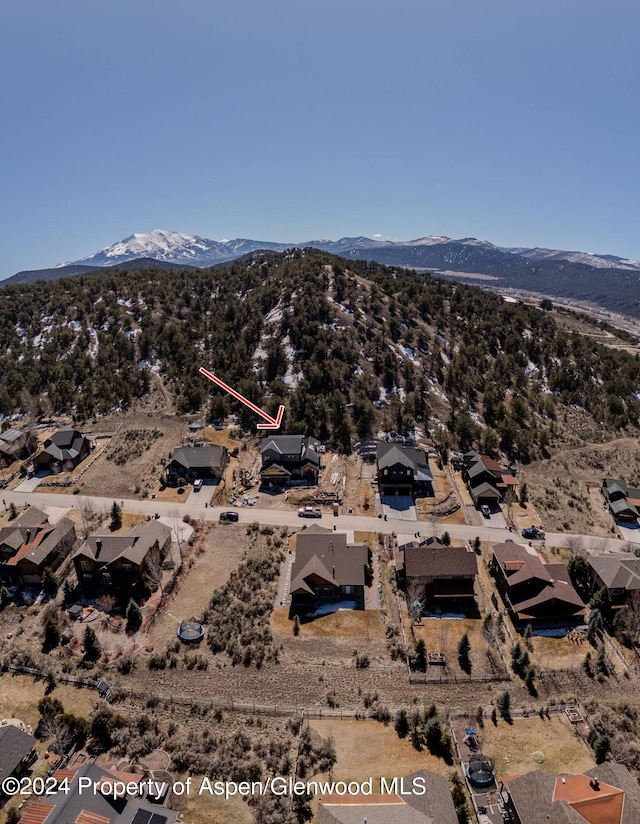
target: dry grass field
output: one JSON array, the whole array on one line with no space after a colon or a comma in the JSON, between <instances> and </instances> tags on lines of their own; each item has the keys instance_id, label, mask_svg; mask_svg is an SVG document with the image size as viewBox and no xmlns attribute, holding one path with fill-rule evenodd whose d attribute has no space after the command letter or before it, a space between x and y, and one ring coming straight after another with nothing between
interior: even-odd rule
<instances>
[{"instance_id":1,"label":"dry grass field","mask_svg":"<svg viewBox=\"0 0 640 824\"><path fill-rule=\"evenodd\" d=\"M415 638L424 640L428 652L439 652L444 651L446 658L446 667L429 666L430 674L441 670L449 675L465 675L459 665L457 649L460 640L466 632L471 645L470 658L472 667L471 674L475 676L491 673L487 656L487 644L482 633L482 619L424 618L420 625L414 625L413 630Z\"/></svg>"},{"instance_id":2,"label":"dry grass field","mask_svg":"<svg viewBox=\"0 0 640 824\"><path fill-rule=\"evenodd\" d=\"M494 760L497 777L516 776L535 770L556 774L564 772L579 773L596 766L592 752L584 741L575 732L571 724L565 716L560 715L542 719L538 716L514 720L511 725L500 719L496 726L486 720L484 727L480 732L482 747L485 754ZM544 760L538 762L540 752Z\"/></svg>"},{"instance_id":3,"label":"dry grass field","mask_svg":"<svg viewBox=\"0 0 640 824\"><path fill-rule=\"evenodd\" d=\"M384 638L384 630L377 611L373 610L351 610L345 609L307 621L300 622L300 637L327 638L355 638L362 639L363 643L368 639L379 638ZM271 624L274 635L289 637L293 635L293 621L289 619L289 612L287 608L275 608L272 614Z\"/></svg>"},{"instance_id":4,"label":"dry grass field","mask_svg":"<svg viewBox=\"0 0 640 824\"><path fill-rule=\"evenodd\" d=\"M580 643L573 642L567 638L551 638L540 636L535 636L530 639L531 650L529 652L533 665L541 670L552 669L572 669L580 667L587 652L592 652L592 658L595 654L594 648L585 640Z\"/></svg>"},{"instance_id":5,"label":"dry grass field","mask_svg":"<svg viewBox=\"0 0 640 824\"><path fill-rule=\"evenodd\" d=\"M44 697L46 686L44 679L38 680L26 675L13 675L5 673L0 676L0 719L9 718L19 718L35 729L39 718L37 707L38 702ZM101 701L95 691L83 688L77 688L69 685L59 684L50 695L55 698L59 699L66 710L80 716L88 716L92 711L96 703Z\"/></svg>"},{"instance_id":6,"label":"dry grass field","mask_svg":"<svg viewBox=\"0 0 640 824\"><path fill-rule=\"evenodd\" d=\"M173 798L172 803L172 808L181 812L183 819L191 824L254 824L255 820L247 804L238 798L232 798L227 801L207 794L199 795L194 792L183 798ZM195 776L194 784L198 786L201 778Z\"/></svg>"},{"instance_id":7,"label":"dry grass field","mask_svg":"<svg viewBox=\"0 0 640 824\"><path fill-rule=\"evenodd\" d=\"M440 759L433 756L426 750L419 752L414 748L408 739L399 739L392 724L386 725L373 720L347 721L322 719L309 721L309 726L323 738L332 738L336 749L337 761L332 773L335 780L350 780L361 781L370 777L374 777L374 793L380 777L390 778L405 775L419 769L426 769L447 777L453 768Z\"/></svg>"}]
</instances>

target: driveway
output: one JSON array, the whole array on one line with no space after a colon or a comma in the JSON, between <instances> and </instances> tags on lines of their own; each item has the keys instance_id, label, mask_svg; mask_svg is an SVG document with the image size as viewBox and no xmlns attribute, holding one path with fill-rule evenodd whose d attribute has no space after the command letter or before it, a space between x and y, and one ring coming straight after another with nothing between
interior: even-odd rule
<instances>
[{"instance_id":1,"label":"driveway","mask_svg":"<svg viewBox=\"0 0 640 824\"><path fill-rule=\"evenodd\" d=\"M417 521L417 514L414 499L410 496L382 496L381 501L384 515L388 518L410 521Z\"/></svg>"},{"instance_id":2,"label":"driveway","mask_svg":"<svg viewBox=\"0 0 640 824\"><path fill-rule=\"evenodd\" d=\"M43 480L43 477L33 476L34 477L27 478L22 481L16 486L14 491L19 492L33 492Z\"/></svg>"}]
</instances>

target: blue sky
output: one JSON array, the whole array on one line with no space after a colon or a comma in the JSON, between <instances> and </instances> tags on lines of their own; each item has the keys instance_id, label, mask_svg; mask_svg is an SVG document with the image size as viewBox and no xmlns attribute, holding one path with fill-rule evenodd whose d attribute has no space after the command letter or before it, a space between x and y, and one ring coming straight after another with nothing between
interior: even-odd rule
<instances>
[{"instance_id":1,"label":"blue sky","mask_svg":"<svg viewBox=\"0 0 640 824\"><path fill-rule=\"evenodd\" d=\"M640 257L639 215L640 75L640 4L633 0L438 0L137 0L94 2L83 0L5 0L0 5L0 160L0 277L80 257L135 232L163 228L215 238L245 237L289 241L362 234L407 239L433 234L480 237L502 245L539 245Z\"/></svg>"}]
</instances>

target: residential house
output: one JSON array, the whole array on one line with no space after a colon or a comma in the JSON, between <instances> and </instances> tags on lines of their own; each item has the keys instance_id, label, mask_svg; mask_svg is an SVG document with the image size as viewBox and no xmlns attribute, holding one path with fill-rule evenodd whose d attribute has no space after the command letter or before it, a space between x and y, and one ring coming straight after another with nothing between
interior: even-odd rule
<instances>
[{"instance_id":1,"label":"residential house","mask_svg":"<svg viewBox=\"0 0 640 824\"><path fill-rule=\"evenodd\" d=\"M640 489L629 488L623 479L613 479L605 478L602 485L602 493L614 519L629 522L635 522L640 516Z\"/></svg>"},{"instance_id":2,"label":"residential house","mask_svg":"<svg viewBox=\"0 0 640 824\"><path fill-rule=\"evenodd\" d=\"M523 627L529 624L535 629L573 626L584 621L586 610L581 598L572 586L566 566L560 562L550 560L547 556L532 549L512 542L492 546L489 568L495 579L498 588L515 624Z\"/></svg>"},{"instance_id":3,"label":"residential house","mask_svg":"<svg viewBox=\"0 0 640 824\"><path fill-rule=\"evenodd\" d=\"M447 779L424 769L397 779L395 791L383 794L351 795L319 795L318 805L317 824L392 824L457 824L458 820Z\"/></svg>"},{"instance_id":4,"label":"residential house","mask_svg":"<svg viewBox=\"0 0 640 824\"><path fill-rule=\"evenodd\" d=\"M141 773L135 773L107 770L92 763L86 763L80 767L56 770L51 777L58 782L57 792L52 786L45 795L31 802L22 814L22 820L30 824L175 824L179 813L169 809L158 802L157 796L149 794L149 778ZM119 794L113 790L119 787L116 781L135 789L137 793ZM155 776L151 790L164 781L170 783L166 773L163 777ZM65 778L68 783L61 785ZM81 778L84 783L80 786Z\"/></svg>"},{"instance_id":5,"label":"residential house","mask_svg":"<svg viewBox=\"0 0 640 824\"><path fill-rule=\"evenodd\" d=\"M477 612L477 606L475 598L475 579L478 573L476 553L463 547L445 546L432 537L422 542L414 541L401 545L395 553L396 571L399 585L410 597L419 598L425 609L438 612L454 610L469 614Z\"/></svg>"},{"instance_id":6,"label":"residential house","mask_svg":"<svg viewBox=\"0 0 640 824\"><path fill-rule=\"evenodd\" d=\"M7 526L0 529L0 581L6 586L40 586L45 568L56 570L72 549L76 539L75 526L70 519L62 518L55 524L50 524L45 513L34 507L29 507Z\"/></svg>"},{"instance_id":7,"label":"residential house","mask_svg":"<svg viewBox=\"0 0 640 824\"><path fill-rule=\"evenodd\" d=\"M54 473L71 470L79 464L91 453L91 441L78 430L71 427L67 427L57 431L45 440L42 450L34 456L33 462L36 470L50 469Z\"/></svg>"},{"instance_id":8,"label":"residential house","mask_svg":"<svg viewBox=\"0 0 640 824\"><path fill-rule=\"evenodd\" d=\"M10 776L18 776L25 772L36 759L35 738L12 723L3 722L0 726L0 787L4 780ZM0 799L3 793L0 788Z\"/></svg>"},{"instance_id":9,"label":"residential house","mask_svg":"<svg viewBox=\"0 0 640 824\"><path fill-rule=\"evenodd\" d=\"M463 459L464 463L462 474L474 502L476 506L487 505L493 508L502 502L508 489L512 489L515 493L518 482L509 468L497 462L488 456L479 454L474 449L465 454Z\"/></svg>"},{"instance_id":10,"label":"residential house","mask_svg":"<svg viewBox=\"0 0 640 824\"><path fill-rule=\"evenodd\" d=\"M16 461L25 459L37 449L37 438L32 431L28 430L23 431L14 429L10 429L0 433L0 466L8 466Z\"/></svg>"},{"instance_id":11,"label":"residential house","mask_svg":"<svg viewBox=\"0 0 640 824\"><path fill-rule=\"evenodd\" d=\"M586 559L590 568L593 582L592 591L596 592L604 587L609 591L613 608L615 609L625 606L634 595L640 594L640 558L627 555L589 555Z\"/></svg>"},{"instance_id":12,"label":"residential house","mask_svg":"<svg viewBox=\"0 0 640 824\"><path fill-rule=\"evenodd\" d=\"M309 485L317 485L320 468L320 459L319 454L320 442L311 436L297 435L268 435L262 441L260 450L261 462L261 483L266 486Z\"/></svg>"},{"instance_id":13,"label":"residential house","mask_svg":"<svg viewBox=\"0 0 640 824\"><path fill-rule=\"evenodd\" d=\"M513 778L505 778L503 796L507 797L505 805L515 824L607 824L637 824L640 820L640 788L624 765L612 762L605 762L582 774L557 776L537 771Z\"/></svg>"},{"instance_id":14,"label":"residential house","mask_svg":"<svg viewBox=\"0 0 640 824\"><path fill-rule=\"evenodd\" d=\"M378 443L376 449L377 475L378 485L381 496L398 495L409 496L424 495L428 497L433 497L433 476L429 466L427 454L422 450L390 443Z\"/></svg>"},{"instance_id":15,"label":"residential house","mask_svg":"<svg viewBox=\"0 0 640 824\"><path fill-rule=\"evenodd\" d=\"M368 547L362 544L348 544L346 534L334 532L315 525L297 533L295 557L291 572L290 593L292 597L292 611L313 612L323 604L331 601L342 600L355 603L355 608L364 609L364 590L367 580L369 562Z\"/></svg>"},{"instance_id":16,"label":"residential house","mask_svg":"<svg viewBox=\"0 0 640 824\"><path fill-rule=\"evenodd\" d=\"M89 536L73 555L73 561L79 583L84 592L90 593L104 591L134 596L153 584L158 575L171 543L171 529L157 520L152 520L136 525L123 534L113 534L107 531L98 532Z\"/></svg>"},{"instance_id":17,"label":"residential house","mask_svg":"<svg viewBox=\"0 0 640 824\"><path fill-rule=\"evenodd\" d=\"M174 450L167 466L167 475L170 482L175 484L180 477L189 483L197 479L206 479L221 480L228 462L228 454L226 448L218 445L204 444L191 447L180 447Z\"/></svg>"}]
</instances>

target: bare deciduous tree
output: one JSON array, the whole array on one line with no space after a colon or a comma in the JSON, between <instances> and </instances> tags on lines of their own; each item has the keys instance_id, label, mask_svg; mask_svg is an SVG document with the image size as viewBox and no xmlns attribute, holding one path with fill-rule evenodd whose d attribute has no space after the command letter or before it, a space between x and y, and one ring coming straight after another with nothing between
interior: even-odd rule
<instances>
[{"instance_id":1,"label":"bare deciduous tree","mask_svg":"<svg viewBox=\"0 0 640 824\"><path fill-rule=\"evenodd\" d=\"M407 607L409 615L413 623L417 623L420 621L425 599L425 585L420 579L408 578L406 586Z\"/></svg>"}]
</instances>

